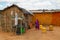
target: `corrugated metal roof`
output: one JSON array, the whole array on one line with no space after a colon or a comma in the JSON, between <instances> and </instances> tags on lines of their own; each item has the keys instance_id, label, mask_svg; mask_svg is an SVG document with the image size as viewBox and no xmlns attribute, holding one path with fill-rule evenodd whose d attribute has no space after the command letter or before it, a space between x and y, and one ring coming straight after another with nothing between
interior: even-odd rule
<instances>
[{"instance_id":1,"label":"corrugated metal roof","mask_svg":"<svg viewBox=\"0 0 60 40\"><path fill-rule=\"evenodd\" d=\"M39 13L44 12L60 12L60 10L29 10L32 12L41 12Z\"/></svg>"}]
</instances>

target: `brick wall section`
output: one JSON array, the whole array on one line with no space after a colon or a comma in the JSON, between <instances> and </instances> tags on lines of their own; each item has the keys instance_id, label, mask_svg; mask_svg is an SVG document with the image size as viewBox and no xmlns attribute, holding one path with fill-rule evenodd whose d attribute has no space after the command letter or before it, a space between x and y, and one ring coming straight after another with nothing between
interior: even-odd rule
<instances>
[{"instance_id":1,"label":"brick wall section","mask_svg":"<svg viewBox=\"0 0 60 40\"><path fill-rule=\"evenodd\" d=\"M37 18L38 19L40 24L48 25L51 24L52 14L49 14L45 13L47 14L43 13L34 13L34 19L35 17L34 21L33 19L34 23Z\"/></svg>"},{"instance_id":2,"label":"brick wall section","mask_svg":"<svg viewBox=\"0 0 60 40\"><path fill-rule=\"evenodd\" d=\"M33 22L34 24L37 17L37 19L38 19L40 24L49 25L51 24L56 25L60 25L60 12L52 12L48 13L50 12L47 12L43 13L34 13Z\"/></svg>"},{"instance_id":3,"label":"brick wall section","mask_svg":"<svg viewBox=\"0 0 60 40\"><path fill-rule=\"evenodd\" d=\"M59 25L60 27L60 12L54 12L52 16L53 20L52 18L52 24L55 25Z\"/></svg>"}]
</instances>

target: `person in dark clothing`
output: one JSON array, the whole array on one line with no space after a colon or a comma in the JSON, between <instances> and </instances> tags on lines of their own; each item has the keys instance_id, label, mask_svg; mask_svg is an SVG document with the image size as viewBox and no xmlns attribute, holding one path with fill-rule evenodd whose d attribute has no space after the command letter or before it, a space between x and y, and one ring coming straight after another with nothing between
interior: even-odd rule
<instances>
[{"instance_id":1,"label":"person in dark clothing","mask_svg":"<svg viewBox=\"0 0 60 40\"><path fill-rule=\"evenodd\" d=\"M18 19L18 26L17 24L16 29L17 27L16 34L19 35L22 33L20 32L21 28L20 21Z\"/></svg>"},{"instance_id":2,"label":"person in dark clothing","mask_svg":"<svg viewBox=\"0 0 60 40\"><path fill-rule=\"evenodd\" d=\"M20 29L20 25L18 24L16 28L17 28L16 34L18 35L21 34Z\"/></svg>"},{"instance_id":3,"label":"person in dark clothing","mask_svg":"<svg viewBox=\"0 0 60 40\"><path fill-rule=\"evenodd\" d=\"M35 22L35 28L38 29L39 29L39 23L38 18Z\"/></svg>"}]
</instances>

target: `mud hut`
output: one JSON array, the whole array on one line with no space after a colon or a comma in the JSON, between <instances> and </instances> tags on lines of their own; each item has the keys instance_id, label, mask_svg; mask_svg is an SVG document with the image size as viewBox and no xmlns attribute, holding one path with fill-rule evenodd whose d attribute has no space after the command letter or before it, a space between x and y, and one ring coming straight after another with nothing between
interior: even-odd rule
<instances>
[{"instance_id":1,"label":"mud hut","mask_svg":"<svg viewBox=\"0 0 60 40\"><path fill-rule=\"evenodd\" d=\"M19 7L13 4L12 6L10 6L2 10L2 12L1 12L1 27L3 31L6 31L6 32L12 32L14 30L15 31L16 30L16 27L15 26L18 25L18 22L20 26L23 26L28 29L28 22L32 21L30 20L32 15L29 11L25 10L24 8ZM15 28L15 29L14 29Z\"/></svg>"}]
</instances>

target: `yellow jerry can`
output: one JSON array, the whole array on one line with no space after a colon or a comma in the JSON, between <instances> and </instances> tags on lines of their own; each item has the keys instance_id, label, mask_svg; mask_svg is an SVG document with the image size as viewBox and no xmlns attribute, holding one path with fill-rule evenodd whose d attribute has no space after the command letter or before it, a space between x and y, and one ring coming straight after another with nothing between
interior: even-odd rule
<instances>
[{"instance_id":1,"label":"yellow jerry can","mask_svg":"<svg viewBox=\"0 0 60 40\"><path fill-rule=\"evenodd\" d=\"M53 31L53 26L51 24L49 27L49 31Z\"/></svg>"},{"instance_id":2,"label":"yellow jerry can","mask_svg":"<svg viewBox=\"0 0 60 40\"><path fill-rule=\"evenodd\" d=\"M45 27L42 27L42 32L45 33L47 31Z\"/></svg>"},{"instance_id":3,"label":"yellow jerry can","mask_svg":"<svg viewBox=\"0 0 60 40\"><path fill-rule=\"evenodd\" d=\"M39 27L42 31L42 27L44 26L40 25Z\"/></svg>"}]
</instances>

